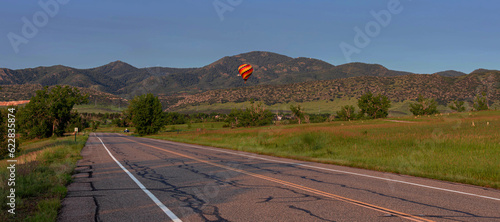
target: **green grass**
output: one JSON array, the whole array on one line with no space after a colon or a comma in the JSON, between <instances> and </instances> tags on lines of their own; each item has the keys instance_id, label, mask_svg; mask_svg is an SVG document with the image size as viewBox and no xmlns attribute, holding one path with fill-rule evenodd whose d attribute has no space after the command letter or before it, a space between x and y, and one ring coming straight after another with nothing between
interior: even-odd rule
<instances>
[{"instance_id":1,"label":"green grass","mask_svg":"<svg viewBox=\"0 0 500 222\"><path fill-rule=\"evenodd\" d=\"M277 112L281 111L286 112L290 112L290 106L291 104L295 105L300 104L306 113L316 114L320 113L325 114L334 114L346 105L353 105L358 111L357 103L357 99L353 98L344 98L338 99L338 98L332 101L325 100L297 103L279 103L272 105L265 105L265 108L273 112ZM228 103L203 104L194 106L188 106L173 110L174 112L189 113L196 113L203 112L207 113L212 112L229 112L234 108L239 109L243 109L250 106L250 102L236 103L232 102ZM411 115L409 104L415 101L409 101L395 102L391 102L391 107L389 110L389 117L401 117ZM442 113L448 113L453 112L449 107L442 105L438 105L438 110ZM490 106L491 109L500 108L500 104L497 101ZM465 105L467 111L468 110L472 109L467 102Z\"/></svg>"},{"instance_id":2,"label":"green grass","mask_svg":"<svg viewBox=\"0 0 500 222\"><path fill-rule=\"evenodd\" d=\"M265 105L266 109L276 112L282 111L286 112L290 112L290 105L294 105L299 104L304 108L305 112L310 113L332 113L332 110L340 110L341 107L347 105L353 105L357 104L357 100L352 98L345 98L341 99L337 99L333 101L317 101L297 103L279 103L272 105ZM250 102L246 102L238 103L231 102L227 103L204 104L193 106L188 106L175 110L176 112L187 113L210 112L219 112L223 111L228 112L235 108L238 109L242 109L250 107Z\"/></svg>"},{"instance_id":3,"label":"green grass","mask_svg":"<svg viewBox=\"0 0 500 222\"><path fill-rule=\"evenodd\" d=\"M395 120L410 121L415 123L398 123L380 119L376 120L276 126L232 129L217 129L198 131L165 132L149 137L191 143L200 144L277 156L363 168L457 182L495 188L500 189L500 111L445 114L415 118L410 116L391 118Z\"/></svg>"},{"instance_id":4,"label":"green grass","mask_svg":"<svg viewBox=\"0 0 500 222\"><path fill-rule=\"evenodd\" d=\"M225 122L204 122L200 123L185 124L173 125L166 125L162 131L169 131L176 132L177 130L182 131L190 131L209 130L213 130L222 129Z\"/></svg>"},{"instance_id":5,"label":"green grass","mask_svg":"<svg viewBox=\"0 0 500 222\"><path fill-rule=\"evenodd\" d=\"M14 216L7 212L9 208L6 204L7 198L1 198L0 201L1 206L0 221L55 221L61 204L61 200L65 197L67 190L65 186L71 181L71 175L76 165L76 161L81 158L80 152L89 136L78 136L76 144L73 137L69 136L63 138L28 141L22 144L21 149L21 154L27 154L19 157L19 164L16 164L16 182L15 187L16 193L16 215ZM0 162L0 195L4 197L9 196L7 181L8 177L7 164L6 159ZM29 158L22 158L31 154L36 155L36 160Z\"/></svg>"},{"instance_id":6,"label":"green grass","mask_svg":"<svg viewBox=\"0 0 500 222\"><path fill-rule=\"evenodd\" d=\"M317 114L319 113L324 114L334 114L346 105L353 105L357 110L357 99L353 98L337 98L332 101L324 100L296 103L279 103L272 105L265 105L265 108L273 112L277 112L281 111L286 112L290 112L290 105L295 105L300 104L306 113ZM228 113L233 109L244 109L250 106L250 102L246 102L238 103L231 102L227 103L204 104L196 105L191 105L173 110L175 112L186 113L190 114L203 112L206 113L215 112ZM83 105L77 105L73 108L81 113L119 113L125 110L128 107L119 107L111 105L92 105L87 104ZM391 107L389 110L389 117L401 117L411 115L409 108L409 104L415 101L409 101L397 102L391 102ZM453 112L448 106L439 105L438 110L442 113L448 113ZM496 101L489 107L492 109L496 109L500 108L500 101ZM467 103L465 103L466 110L470 110L473 108Z\"/></svg>"},{"instance_id":7,"label":"green grass","mask_svg":"<svg viewBox=\"0 0 500 222\"><path fill-rule=\"evenodd\" d=\"M95 105L90 105L86 104L84 105L75 105L73 109L78 111L80 113L118 113L123 111L128 107L119 107L111 105L103 105L97 104L97 106Z\"/></svg>"}]
</instances>

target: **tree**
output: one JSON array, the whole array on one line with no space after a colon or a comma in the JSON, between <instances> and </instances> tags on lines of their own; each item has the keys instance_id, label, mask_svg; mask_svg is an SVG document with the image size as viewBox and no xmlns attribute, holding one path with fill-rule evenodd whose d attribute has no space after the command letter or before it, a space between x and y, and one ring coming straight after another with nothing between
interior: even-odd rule
<instances>
[{"instance_id":1,"label":"tree","mask_svg":"<svg viewBox=\"0 0 500 222\"><path fill-rule=\"evenodd\" d=\"M141 136L153 134L157 133L164 125L164 115L162 109L162 105L160 101L157 97L150 93L145 95L137 96L131 101L127 111L131 114L133 123L136 128L136 132Z\"/></svg>"},{"instance_id":2,"label":"tree","mask_svg":"<svg viewBox=\"0 0 500 222\"><path fill-rule=\"evenodd\" d=\"M92 121L91 126L92 132L95 132L99 127L101 123L100 121Z\"/></svg>"},{"instance_id":3,"label":"tree","mask_svg":"<svg viewBox=\"0 0 500 222\"><path fill-rule=\"evenodd\" d=\"M310 118L310 122L313 123L319 123L327 121L330 115L331 114L309 114Z\"/></svg>"},{"instance_id":4,"label":"tree","mask_svg":"<svg viewBox=\"0 0 500 222\"><path fill-rule=\"evenodd\" d=\"M74 105L88 102L88 95L81 95L77 88L71 88L68 86L62 87L58 85L54 87L49 91L48 87L44 87L43 89L36 92L36 95L31 98L29 103L23 108L19 110L19 122L22 126L20 130L21 134L28 139L33 138L46 138L53 135L58 136L62 136L65 131L67 125L70 121L72 117L71 111Z\"/></svg>"},{"instance_id":5,"label":"tree","mask_svg":"<svg viewBox=\"0 0 500 222\"><path fill-rule=\"evenodd\" d=\"M102 121L103 125L106 125L108 120L109 118L110 120L110 116L109 113L104 113L101 118L101 123Z\"/></svg>"},{"instance_id":6,"label":"tree","mask_svg":"<svg viewBox=\"0 0 500 222\"><path fill-rule=\"evenodd\" d=\"M475 100L474 101L473 107L475 111L489 110L489 107L486 95L486 93L485 92L481 93L481 96L477 95Z\"/></svg>"},{"instance_id":7,"label":"tree","mask_svg":"<svg viewBox=\"0 0 500 222\"><path fill-rule=\"evenodd\" d=\"M75 111L72 115L71 119L67 126L66 131L73 131L74 128L78 128L80 132L83 131L84 131L84 129L89 127L89 119Z\"/></svg>"},{"instance_id":8,"label":"tree","mask_svg":"<svg viewBox=\"0 0 500 222\"><path fill-rule=\"evenodd\" d=\"M455 100L449 107L450 108L453 110L457 111L458 112L463 112L465 111L464 102L464 101Z\"/></svg>"},{"instance_id":9,"label":"tree","mask_svg":"<svg viewBox=\"0 0 500 222\"><path fill-rule=\"evenodd\" d=\"M116 118L112 120L112 124L118 127L127 127L129 126L129 122L131 121L129 117L126 113L122 113L121 115Z\"/></svg>"},{"instance_id":10,"label":"tree","mask_svg":"<svg viewBox=\"0 0 500 222\"><path fill-rule=\"evenodd\" d=\"M366 117L370 119L383 118L388 116L388 109L391 107L390 102L387 96L379 94L375 97L371 92L367 92L358 99L358 106L360 109L359 113L360 117L366 115Z\"/></svg>"},{"instance_id":11,"label":"tree","mask_svg":"<svg viewBox=\"0 0 500 222\"><path fill-rule=\"evenodd\" d=\"M167 112L163 115L165 115L165 124L169 125L184 124L186 123L185 115L175 112ZM186 121L188 122L190 122L190 121Z\"/></svg>"},{"instance_id":12,"label":"tree","mask_svg":"<svg viewBox=\"0 0 500 222\"><path fill-rule=\"evenodd\" d=\"M337 118L347 121L348 120L352 120L356 119L355 109L354 106L350 105L347 105L343 107L342 106L341 110L336 112L337 114Z\"/></svg>"},{"instance_id":13,"label":"tree","mask_svg":"<svg viewBox=\"0 0 500 222\"><path fill-rule=\"evenodd\" d=\"M415 116L420 115L430 115L440 113L437 109L437 102L433 99L424 98L420 93L417 99L417 102L415 103L410 104L410 110Z\"/></svg>"},{"instance_id":14,"label":"tree","mask_svg":"<svg viewBox=\"0 0 500 222\"><path fill-rule=\"evenodd\" d=\"M224 126L248 127L249 126L261 126L268 125L273 123L274 114L270 111L265 109L261 103L256 104L251 101L251 107L244 110L233 109L224 122L228 123Z\"/></svg>"},{"instance_id":15,"label":"tree","mask_svg":"<svg viewBox=\"0 0 500 222\"><path fill-rule=\"evenodd\" d=\"M290 105L290 109L292 113L293 117L298 119L298 123L301 124L302 120L303 118L304 120L304 114L301 106L300 105L294 106L295 105Z\"/></svg>"}]
</instances>

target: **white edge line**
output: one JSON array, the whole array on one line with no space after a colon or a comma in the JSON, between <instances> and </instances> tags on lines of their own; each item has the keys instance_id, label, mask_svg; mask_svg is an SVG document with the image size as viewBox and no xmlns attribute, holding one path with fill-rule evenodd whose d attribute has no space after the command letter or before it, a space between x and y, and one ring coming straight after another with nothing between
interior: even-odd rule
<instances>
[{"instance_id":1,"label":"white edge line","mask_svg":"<svg viewBox=\"0 0 500 222\"><path fill-rule=\"evenodd\" d=\"M275 162L295 165L305 167L318 169L335 172L354 175L382 180L399 183L411 185L421 187L438 190L455 193L466 195L483 198L500 201L500 198L497 198L486 196L463 192L454 190L436 187L425 185L414 183L404 181L391 179L380 177L357 173L345 171L326 168L314 166L307 165L302 163L296 163L277 160L270 159L256 156L237 153L229 151L223 150L214 149L205 147L182 143L179 143L193 148L209 150L225 153L243 156L252 158L265 160ZM156 140L164 143L175 144L179 142L160 140Z\"/></svg>"},{"instance_id":2,"label":"white edge line","mask_svg":"<svg viewBox=\"0 0 500 222\"><path fill-rule=\"evenodd\" d=\"M114 157L108 149L103 142L100 137L97 137L100 141L110 156L121 168L146 194L164 211L167 215L169 217L175 222L183 222L171 211L155 196L137 179Z\"/></svg>"}]
</instances>

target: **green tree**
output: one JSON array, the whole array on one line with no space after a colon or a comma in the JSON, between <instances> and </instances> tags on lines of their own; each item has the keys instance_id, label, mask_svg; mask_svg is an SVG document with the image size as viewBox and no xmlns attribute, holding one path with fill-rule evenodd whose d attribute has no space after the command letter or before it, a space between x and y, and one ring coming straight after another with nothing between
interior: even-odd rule
<instances>
[{"instance_id":1,"label":"green tree","mask_svg":"<svg viewBox=\"0 0 500 222\"><path fill-rule=\"evenodd\" d=\"M356 119L355 109L354 106L350 105L347 105L343 107L342 106L341 110L336 112L337 114L337 118L347 121L348 120L352 120Z\"/></svg>"},{"instance_id":2,"label":"green tree","mask_svg":"<svg viewBox=\"0 0 500 222\"><path fill-rule=\"evenodd\" d=\"M262 126L272 124L273 119L274 115L271 111L267 110L263 107L262 103L256 103L251 102L251 107L247 108L244 110L233 109L229 115L226 118L225 122L228 123L224 126L248 127L249 126Z\"/></svg>"},{"instance_id":3,"label":"green tree","mask_svg":"<svg viewBox=\"0 0 500 222\"><path fill-rule=\"evenodd\" d=\"M168 125L185 124L186 122L185 116L182 114L175 112L167 112L163 115L165 115L165 123ZM191 121L186 121L189 122Z\"/></svg>"},{"instance_id":4,"label":"green tree","mask_svg":"<svg viewBox=\"0 0 500 222\"><path fill-rule=\"evenodd\" d=\"M449 107L449 108L458 112L463 112L465 111L464 102L464 101L455 100Z\"/></svg>"},{"instance_id":5,"label":"green tree","mask_svg":"<svg viewBox=\"0 0 500 222\"><path fill-rule=\"evenodd\" d=\"M44 87L43 89L36 92L36 95L31 98L29 103L23 108L19 110L19 123L22 125L20 130L23 137L30 138L46 138L53 135L58 136L62 136L66 128L72 117L71 111L75 105L88 102L88 96L81 95L77 88L71 88L68 86L62 87L58 85L54 87L49 91L49 87Z\"/></svg>"},{"instance_id":6,"label":"green tree","mask_svg":"<svg viewBox=\"0 0 500 222\"><path fill-rule=\"evenodd\" d=\"M131 101L127 111L131 114L132 120L137 132L140 136L154 134L158 132L165 124L163 111L162 110L162 105L160 101L157 97L150 93L145 95L137 96Z\"/></svg>"},{"instance_id":7,"label":"green tree","mask_svg":"<svg viewBox=\"0 0 500 222\"><path fill-rule=\"evenodd\" d=\"M359 113L360 117L364 117L366 114L366 117L370 119L383 118L388 116L388 110L391 106L390 101L387 96L379 94L375 97L371 92L367 92L358 99L358 106L360 110Z\"/></svg>"},{"instance_id":8,"label":"green tree","mask_svg":"<svg viewBox=\"0 0 500 222\"><path fill-rule=\"evenodd\" d=\"M420 94L417 99L417 103L411 103L410 106L410 110L415 116L420 115L430 115L440 113L437 109L437 102L433 99L425 98Z\"/></svg>"},{"instance_id":9,"label":"green tree","mask_svg":"<svg viewBox=\"0 0 500 222\"><path fill-rule=\"evenodd\" d=\"M475 100L474 101L473 107L475 111L489 110L489 107L486 95L486 93L484 92L480 94L482 95L477 95Z\"/></svg>"},{"instance_id":10,"label":"green tree","mask_svg":"<svg viewBox=\"0 0 500 222\"><path fill-rule=\"evenodd\" d=\"M80 133L81 132L85 130L84 129L89 127L89 120L84 116L75 111L72 115L71 119L66 129L67 133L69 131L74 131L74 128L78 128Z\"/></svg>"},{"instance_id":11,"label":"green tree","mask_svg":"<svg viewBox=\"0 0 500 222\"><path fill-rule=\"evenodd\" d=\"M319 123L327 121L327 120L330 115L331 114L309 114L310 118L310 122L313 123Z\"/></svg>"},{"instance_id":12,"label":"green tree","mask_svg":"<svg viewBox=\"0 0 500 222\"><path fill-rule=\"evenodd\" d=\"M103 125L106 125L108 120L110 119L110 117L109 113L104 113L101 118L101 123L102 121Z\"/></svg>"},{"instance_id":13,"label":"green tree","mask_svg":"<svg viewBox=\"0 0 500 222\"><path fill-rule=\"evenodd\" d=\"M299 105L295 106L292 104L291 106L290 104L290 109L292 113L293 117L297 119L299 124L301 124L303 118L304 120L304 113L301 106Z\"/></svg>"},{"instance_id":14,"label":"green tree","mask_svg":"<svg viewBox=\"0 0 500 222\"><path fill-rule=\"evenodd\" d=\"M95 132L99 127L101 123L100 121L92 121L91 126L93 132Z\"/></svg>"},{"instance_id":15,"label":"green tree","mask_svg":"<svg viewBox=\"0 0 500 222\"><path fill-rule=\"evenodd\" d=\"M128 127L131 120L130 119L129 114L128 116L126 112L124 112L121 114L116 119L115 117L112 121L112 124L118 127Z\"/></svg>"}]
</instances>

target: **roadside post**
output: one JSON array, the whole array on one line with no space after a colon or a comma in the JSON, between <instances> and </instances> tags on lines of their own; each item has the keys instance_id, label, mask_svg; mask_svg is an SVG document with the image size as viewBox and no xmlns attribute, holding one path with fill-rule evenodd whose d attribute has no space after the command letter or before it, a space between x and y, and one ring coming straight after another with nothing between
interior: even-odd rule
<instances>
[{"instance_id":1,"label":"roadside post","mask_svg":"<svg viewBox=\"0 0 500 222\"><path fill-rule=\"evenodd\" d=\"M76 136L78 132L78 128L76 126L74 130L75 132L75 143L76 141Z\"/></svg>"}]
</instances>

